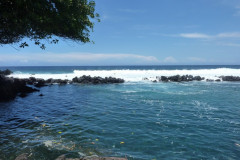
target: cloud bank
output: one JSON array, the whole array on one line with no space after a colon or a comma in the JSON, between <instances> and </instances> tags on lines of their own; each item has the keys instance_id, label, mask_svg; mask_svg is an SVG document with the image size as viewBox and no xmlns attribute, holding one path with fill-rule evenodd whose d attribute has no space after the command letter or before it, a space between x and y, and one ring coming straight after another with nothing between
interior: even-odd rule
<instances>
[{"instance_id":1,"label":"cloud bank","mask_svg":"<svg viewBox=\"0 0 240 160\"><path fill-rule=\"evenodd\" d=\"M35 65L44 65L42 66L49 65L93 65L91 66L98 65L156 65L160 63L160 62L156 57L152 56L146 56L134 54L106 54L98 53L100 54L90 53L65 53L61 54L53 53L21 53L19 54L4 54L0 55L0 64L1 66L8 65L15 65L13 66L20 65L18 66L30 65L34 66Z\"/></svg>"}]
</instances>

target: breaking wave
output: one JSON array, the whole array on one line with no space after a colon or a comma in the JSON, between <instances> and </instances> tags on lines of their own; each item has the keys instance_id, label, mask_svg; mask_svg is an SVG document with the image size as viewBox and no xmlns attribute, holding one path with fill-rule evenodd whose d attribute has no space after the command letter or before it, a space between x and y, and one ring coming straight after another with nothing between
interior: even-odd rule
<instances>
[{"instance_id":1,"label":"breaking wave","mask_svg":"<svg viewBox=\"0 0 240 160\"><path fill-rule=\"evenodd\" d=\"M67 79L71 80L73 78L77 76L78 77L85 75L107 77L111 76L112 77L121 78L125 80L126 81L135 82L144 81L144 79L154 80L157 78L155 77L163 76L184 75L189 75L205 77L207 79L218 79L219 76L240 76L240 69L224 68L218 68L216 69L198 69L186 70L188 69L180 70L131 70L127 69L123 70L75 70L71 73L52 74L46 73L41 73L31 74L27 73L15 72L11 76L18 78L26 78L33 77L47 79L51 78L56 79Z\"/></svg>"}]
</instances>

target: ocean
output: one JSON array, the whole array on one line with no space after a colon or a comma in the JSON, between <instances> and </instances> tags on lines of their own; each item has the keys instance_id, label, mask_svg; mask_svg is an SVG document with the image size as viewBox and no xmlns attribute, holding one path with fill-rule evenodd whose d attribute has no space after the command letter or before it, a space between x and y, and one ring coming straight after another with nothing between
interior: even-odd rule
<instances>
[{"instance_id":1,"label":"ocean","mask_svg":"<svg viewBox=\"0 0 240 160\"><path fill-rule=\"evenodd\" d=\"M43 67L0 67L0 71L7 68L15 72L10 76L21 78L33 77L46 79L50 78L71 79L77 76L87 75L104 77L109 76L125 79L125 83L121 84L81 85L82 84L53 85L41 88L39 92L32 93L24 98L17 97L14 101L0 104L0 160L13 160L22 153L28 153L30 159L41 160L53 160L63 154L72 158L88 156L107 156L126 157L130 160L189 159L217 159L238 160L240 155L240 82L208 82L204 81L180 82L163 82L153 83L157 76L186 75L201 76L210 79L216 79L220 76L240 76L240 66L232 66L227 66L97 66L85 67L73 66ZM45 96L38 96L41 92Z\"/></svg>"}]
</instances>

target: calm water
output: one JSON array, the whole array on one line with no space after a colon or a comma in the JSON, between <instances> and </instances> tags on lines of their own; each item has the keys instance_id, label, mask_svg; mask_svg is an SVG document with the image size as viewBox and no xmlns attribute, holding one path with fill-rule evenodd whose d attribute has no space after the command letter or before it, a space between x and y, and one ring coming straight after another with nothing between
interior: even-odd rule
<instances>
[{"instance_id":1,"label":"calm water","mask_svg":"<svg viewBox=\"0 0 240 160\"><path fill-rule=\"evenodd\" d=\"M112 156L128 157L128 159L142 159L146 160L173 159L239 159L240 153L240 83L216 82L161 83L141 82L128 82L123 84L103 85L67 85L63 86L55 85L42 88L40 93L34 93L23 99L18 97L15 101L7 103L0 103L0 159L7 160L13 159L18 155L22 153L27 153L31 154L31 159L45 159L49 160L54 159L61 154L65 154L69 157L80 157L85 155ZM41 93L45 94L43 97L37 96ZM15 71L22 71L20 68Z\"/></svg>"}]
</instances>

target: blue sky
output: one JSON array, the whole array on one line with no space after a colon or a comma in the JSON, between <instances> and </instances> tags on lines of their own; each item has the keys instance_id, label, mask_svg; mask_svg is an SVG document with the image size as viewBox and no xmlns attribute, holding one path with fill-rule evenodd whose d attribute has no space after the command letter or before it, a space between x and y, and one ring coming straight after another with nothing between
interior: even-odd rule
<instances>
[{"instance_id":1,"label":"blue sky","mask_svg":"<svg viewBox=\"0 0 240 160\"><path fill-rule=\"evenodd\" d=\"M91 33L91 39L96 43L83 44L61 39L58 45L46 45L46 50L42 50L34 45L24 49L20 49L17 44L11 45L4 45L0 47L0 65L3 66L52 65L146 65L167 65L218 64L240 64L240 0L96 0L96 10L100 15L101 22L95 24L94 32Z\"/></svg>"}]
</instances>

